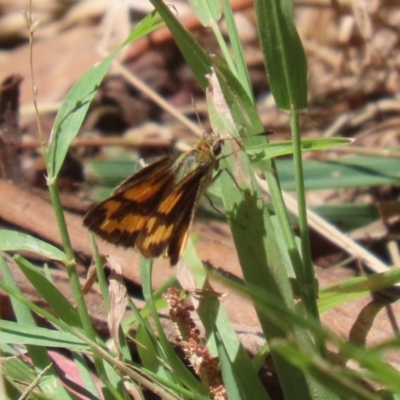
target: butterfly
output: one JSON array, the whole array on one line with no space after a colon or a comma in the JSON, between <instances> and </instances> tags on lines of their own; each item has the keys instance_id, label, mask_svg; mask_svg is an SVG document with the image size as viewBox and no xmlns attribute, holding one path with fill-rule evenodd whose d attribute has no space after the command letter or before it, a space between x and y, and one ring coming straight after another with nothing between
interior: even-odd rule
<instances>
[{"instance_id":1,"label":"butterfly","mask_svg":"<svg viewBox=\"0 0 400 400\"><path fill-rule=\"evenodd\" d=\"M171 266L177 264L181 257L185 248L196 208L200 197L211 183L213 171L218 168L218 156L221 152L223 141L213 133L204 134L200 141L190 150L179 155L166 157L160 159L142 169L121 183L114 191L110 197L93 207L84 217L83 224L92 231L108 242L125 247L136 247L145 258L155 258L163 255L169 259Z\"/></svg>"}]
</instances>

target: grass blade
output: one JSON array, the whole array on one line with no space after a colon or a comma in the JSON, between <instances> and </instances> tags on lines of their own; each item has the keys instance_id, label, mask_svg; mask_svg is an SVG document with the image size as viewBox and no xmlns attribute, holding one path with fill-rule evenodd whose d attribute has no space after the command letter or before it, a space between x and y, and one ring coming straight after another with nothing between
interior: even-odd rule
<instances>
[{"instance_id":1,"label":"grass blade","mask_svg":"<svg viewBox=\"0 0 400 400\"><path fill-rule=\"evenodd\" d=\"M0 251L19 251L23 250L27 251L31 251L42 256L47 258L64 262L66 261L66 257L64 253L55 247L49 244L31 236L23 233L9 230L0 230Z\"/></svg>"}]
</instances>

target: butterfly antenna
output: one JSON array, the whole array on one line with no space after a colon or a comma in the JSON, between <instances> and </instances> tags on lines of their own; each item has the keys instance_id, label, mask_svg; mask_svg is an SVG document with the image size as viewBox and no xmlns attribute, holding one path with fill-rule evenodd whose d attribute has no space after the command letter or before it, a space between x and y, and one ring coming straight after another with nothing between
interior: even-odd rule
<instances>
[{"instance_id":1,"label":"butterfly antenna","mask_svg":"<svg viewBox=\"0 0 400 400\"><path fill-rule=\"evenodd\" d=\"M197 109L195 100L192 94L190 96L193 107L195 111L196 117L201 130L204 135L205 133L205 132L203 128L199 114Z\"/></svg>"}]
</instances>

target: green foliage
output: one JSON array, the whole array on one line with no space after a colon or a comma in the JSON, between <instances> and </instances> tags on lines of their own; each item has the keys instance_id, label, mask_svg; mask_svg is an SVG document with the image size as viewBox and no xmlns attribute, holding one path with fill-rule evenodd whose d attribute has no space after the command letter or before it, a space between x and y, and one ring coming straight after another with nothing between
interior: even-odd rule
<instances>
[{"instance_id":1,"label":"green foliage","mask_svg":"<svg viewBox=\"0 0 400 400\"><path fill-rule=\"evenodd\" d=\"M255 0L255 7L260 40L264 56L268 78L278 108L288 111L293 110L302 110L307 108L307 65L304 51L293 20L293 2L289 0L285 1L267 0Z\"/></svg>"}]
</instances>

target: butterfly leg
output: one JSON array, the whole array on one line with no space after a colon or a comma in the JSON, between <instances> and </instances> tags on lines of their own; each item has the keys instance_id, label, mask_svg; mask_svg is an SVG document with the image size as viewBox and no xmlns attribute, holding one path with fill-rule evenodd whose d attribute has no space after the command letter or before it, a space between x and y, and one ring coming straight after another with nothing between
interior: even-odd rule
<instances>
[{"instance_id":1,"label":"butterfly leg","mask_svg":"<svg viewBox=\"0 0 400 400\"><path fill-rule=\"evenodd\" d=\"M225 218L227 218L227 216L213 204L212 199L207 195L209 194L205 193L205 196L209 202L210 205L213 210L218 214L224 217Z\"/></svg>"}]
</instances>

